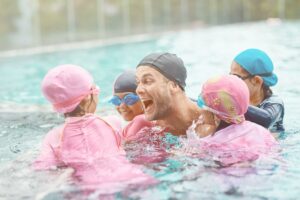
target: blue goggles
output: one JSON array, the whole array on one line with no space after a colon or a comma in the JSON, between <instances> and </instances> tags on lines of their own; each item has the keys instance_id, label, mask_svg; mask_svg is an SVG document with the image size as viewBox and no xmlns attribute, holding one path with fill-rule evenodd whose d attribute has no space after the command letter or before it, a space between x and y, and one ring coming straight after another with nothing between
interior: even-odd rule
<instances>
[{"instance_id":1,"label":"blue goggles","mask_svg":"<svg viewBox=\"0 0 300 200\"><path fill-rule=\"evenodd\" d=\"M126 103L125 104L130 106L134 104L138 101L139 101L139 97L136 94L130 93L126 95L121 99L119 96L113 96L109 102L116 106L120 106L122 103Z\"/></svg>"},{"instance_id":2,"label":"blue goggles","mask_svg":"<svg viewBox=\"0 0 300 200\"><path fill-rule=\"evenodd\" d=\"M197 100L197 104L200 108L204 108L205 107L205 103L201 95L199 95Z\"/></svg>"},{"instance_id":3,"label":"blue goggles","mask_svg":"<svg viewBox=\"0 0 300 200\"><path fill-rule=\"evenodd\" d=\"M202 96L200 95L199 94L197 101L198 108L199 107L203 109L207 110L215 114L220 114L218 115L222 114L224 115L223 113L213 109L207 106L206 105L204 100Z\"/></svg>"}]
</instances>

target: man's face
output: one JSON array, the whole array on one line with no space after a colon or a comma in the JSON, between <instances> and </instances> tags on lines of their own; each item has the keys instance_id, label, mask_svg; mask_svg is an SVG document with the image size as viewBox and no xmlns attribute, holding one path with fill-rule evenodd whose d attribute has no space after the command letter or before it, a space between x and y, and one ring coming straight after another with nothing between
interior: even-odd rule
<instances>
[{"instance_id":1,"label":"man's face","mask_svg":"<svg viewBox=\"0 0 300 200\"><path fill-rule=\"evenodd\" d=\"M150 121L155 120L161 120L168 116L171 112L172 99L171 94L169 88L169 80L166 78L159 72L153 68L148 66L139 66L136 72L137 88L136 92L140 98L144 109L146 119Z\"/></svg>"}]
</instances>

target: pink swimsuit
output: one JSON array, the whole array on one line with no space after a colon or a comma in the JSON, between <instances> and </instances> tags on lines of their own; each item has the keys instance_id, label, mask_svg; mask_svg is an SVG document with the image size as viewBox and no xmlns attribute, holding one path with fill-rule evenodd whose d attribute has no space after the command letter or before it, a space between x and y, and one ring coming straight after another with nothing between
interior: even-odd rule
<instances>
[{"instance_id":1,"label":"pink swimsuit","mask_svg":"<svg viewBox=\"0 0 300 200\"><path fill-rule=\"evenodd\" d=\"M136 139L140 136L139 132L143 129L148 127L149 128L153 127L155 125L151 122L146 120L144 114L142 114L137 116L123 129L122 134L122 139L126 141L131 141Z\"/></svg>"},{"instance_id":2,"label":"pink swimsuit","mask_svg":"<svg viewBox=\"0 0 300 200\"><path fill-rule=\"evenodd\" d=\"M95 115L90 114L82 117L67 118L64 126L51 130L45 138L40 156L35 160L34 167L37 169L48 169L54 166L67 166L75 169L74 177L82 183L90 185L96 185L109 183L115 183L121 181L148 181L153 182L154 179L143 173L141 169L135 165L132 164L126 159L125 152L121 147L121 139L117 131L112 128L109 124ZM109 117L110 124L120 125L115 118ZM116 129L120 130L120 126Z\"/></svg>"},{"instance_id":3,"label":"pink swimsuit","mask_svg":"<svg viewBox=\"0 0 300 200\"><path fill-rule=\"evenodd\" d=\"M120 137L117 132L119 130L114 130L109 124L95 115L89 114L82 117L77 117L67 118L64 126L55 128L48 133L43 143L42 150L40 155L35 162L35 167L38 169L46 169L52 166L63 166L73 162L89 162L93 158L98 158L115 155L125 154L124 150L121 148ZM116 128L120 130L120 127Z\"/></svg>"},{"instance_id":4,"label":"pink swimsuit","mask_svg":"<svg viewBox=\"0 0 300 200\"><path fill-rule=\"evenodd\" d=\"M249 121L245 121L239 124L234 124L221 130L217 132L213 135L201 138L201 149L205 154L214 156L214 160L219 161L223 165L228 165L240 162L247 161L256 160L260 156L261 156L277 151L279 146L278 142L274 138L268 130L261 126Z\"/></svg>"}]
</instances>

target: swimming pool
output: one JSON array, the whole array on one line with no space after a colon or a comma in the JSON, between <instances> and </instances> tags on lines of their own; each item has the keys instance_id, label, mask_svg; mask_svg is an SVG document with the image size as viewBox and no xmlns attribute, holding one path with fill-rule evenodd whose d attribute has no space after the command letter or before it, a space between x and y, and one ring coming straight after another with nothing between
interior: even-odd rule
<instances>
[{"instance_id":1,"label":"swimming pool","mask_svg":"<svg viewBox=\"0 0 300 200\"><path fill-rule=\"evenodd\" d=\"M144 168L145 172L154 176L160 181L159 185L145 189L122 191L117 191L113 196L119 199L125 198L140 199L241 199L296 199L300 193L299 179L300 175L300 126L298 122L300 118L299 106L300 98L300 72L299 68L300 58L300 21L295 21L276 24L270 24L263 22L229 25L171 33L142 42L121 44L45 54L0 59L0 74L1 78L0 91L0 164L0 199L69 199L87 199L82 193L65 180L66 171L60 170L48 172L33 172L30 168L30 163L37 153L41 141L48 130L64 120L55 114L51 113L51 109L40 93L40 81L48 69L58 64L71 63L82 65L92 72L96 82L101 87L100 102L98 112L102 114L115 114L113 108L107 103L112 91L111 86L115 77L125 68L134 68L140 59L147 54L154 51L169 51L178 54L185 62L188 71L187 92L190 97L195 97L199 94L201 85L207 78L217 74L228 73L231 61L237 52L246 48L253 47L260 48L269 53L275 64L275 70L279 77L279 83L273 90L284 99L286 111L285 118L286 133L280 142L283 149L278 158L259 160L247 167L231 168L220 168L209 162L178 154L172 155L162 162L148 164ZM168 144L179 142L177 138L169 135L159 139ZM97 199L97 194L104 193L100 190L88 195L88 199Z\"/></svg>"}]
</instances>

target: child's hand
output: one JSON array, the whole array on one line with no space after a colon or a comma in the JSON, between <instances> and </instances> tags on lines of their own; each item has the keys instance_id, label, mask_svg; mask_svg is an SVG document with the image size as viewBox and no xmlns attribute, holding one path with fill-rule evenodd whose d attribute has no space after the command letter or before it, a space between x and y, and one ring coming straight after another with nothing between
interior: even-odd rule
<instances>
[{"instance_id":1,"label":"child's hand","mask_svg":"<svg viewBox=\"0 0 300 200\"><path fill-rule=\"evenodd\" d=\"M212 134L216 132L216 130L220 123L220 119L212 113L208 111L203 111L200 115L198 120L197 125L195 129L196 133L200 136L198 137L205 137Z\"/></svg>"},{"instance_id":2,"label":"child's hand","mask_svg":"<svg viewBox=\"0 0 300 200\"><path fill-rule=\"evenodd\" d=\"M215 125L217 128L219 126L221 121L220 118L219 118L214 114L213 113Z\"/></svg>"},{"instance_id":3,"label":"child's hand","mask_svg":"<svg viewBox=\"0 0 300 200\"><path fill-rule=\"evenodd\" d=\"M200 124L196 126L195 130L196 132L199 136L200 137L205 137L210 135L214 133L215 133L215 132L217 128L217 126L208 124Z\"/></svg>"}]
</instances>

